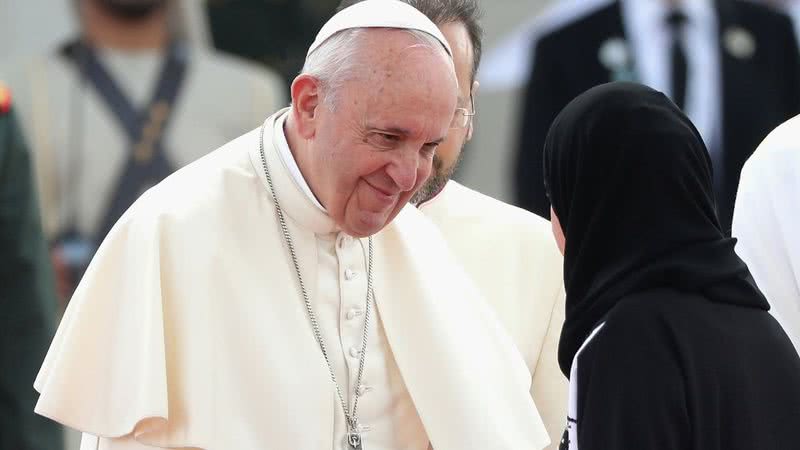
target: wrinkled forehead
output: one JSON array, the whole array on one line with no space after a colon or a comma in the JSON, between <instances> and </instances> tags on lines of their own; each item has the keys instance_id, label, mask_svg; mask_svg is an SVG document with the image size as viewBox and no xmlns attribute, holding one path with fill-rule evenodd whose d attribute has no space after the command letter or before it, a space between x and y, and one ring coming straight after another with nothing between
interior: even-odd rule
<instances>
[{"instance_id":1,"label":"wrinkled forehead","mask_svg":"<svg viewBox=\"0 0 800 450\"><path fill-rule=\"evenodd\" d=\"M441 96L457 95L458 83L451 58L433 42L422 41L419 36L404 30L381 29L368 31L360 37L356 51L353 57L353 71L347 78L348 92L350 96L363 97L362 101L372 103L388 98L395 101L400 97L433 96L433 100Z\"/></svg>"},{"instance_id":2,"label":"wrinkled forehead","mask_svg":"<svg viewBox=\"0 0 800 450\"><path fill-rule=\"evenodd\" d=\"M405 30L385 30L385 32L376 35L376 39L372 42L373 54L372 68L382 70L386 76L396 73L414 73L416 63L427 70L424 72L437 72L445 78L451 78L457 82L454 63L452 59L441 47L430 42L422 41L416 36Z\"/></svg>"},{"instance_id":3,"label":"wrinkled forehead","mask_svg":"<svg viewBox=\"0 0 800 450\"><path fill-rule=\"evenodd\" d=\"M458 86L453 67L440 53L410 41L412 45L395 42L386 46L376 54L372 63L362 65L362 75L351 80L349 90L351 106L357 108L365 125L400 128L412 135L428 135L439 134L448 127L455 109L458 92Z\"/></svg>"},{"instance_id":4,"label":"wrinkled forehead","mask_svg":"<svg viewBox=\"0 0 800 450\"><path fill-rule=\"evenodd\" d=\"M437 39L423 32L415 30L384 28L368 28L356 30L359 34L359 43L357 51L361 63L365 65L370 69L381 69L396 70L396 66L402 66L407 58L429 58L427 65L436 66L445 73L451 73L455 78L455 69L453 59L449 52L449 49L445 49Z\"/></svg>"}]
</instances>

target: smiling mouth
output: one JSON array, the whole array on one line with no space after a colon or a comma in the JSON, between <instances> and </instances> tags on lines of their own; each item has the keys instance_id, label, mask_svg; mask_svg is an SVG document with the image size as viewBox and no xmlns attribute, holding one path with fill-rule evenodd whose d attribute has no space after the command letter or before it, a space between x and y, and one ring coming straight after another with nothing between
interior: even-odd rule
<instances>
[{"instance_id":1,"label":"smiling mouth","mask_svg":"<svg viewBox=\"0 0 800 450\"><path fill-rule=\"evenodd\" d=\"M365 180L365 182L375 193L378 198L385 201L390 201L394 200L397 196L397 194L386 193L388 192L375 186Z\"/></svg>"}]
</instances>

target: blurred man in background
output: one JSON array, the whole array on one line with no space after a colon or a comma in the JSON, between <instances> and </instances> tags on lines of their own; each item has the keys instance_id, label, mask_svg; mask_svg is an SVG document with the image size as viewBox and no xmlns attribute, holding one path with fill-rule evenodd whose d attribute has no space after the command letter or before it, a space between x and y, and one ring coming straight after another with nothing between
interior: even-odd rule
<instances>
[{"instance_id":1,"label":"blurred man in background","mask_svg":"<svg viewBox=\"0 0 800 450\"><path fill-rule=\"evenodd\" d=\"M592 86L614 80L637 81L666 93L687 113L702 135L713 161L718 212L724 229L729 232L740 168L764 136L777 125L800 111L800 58L791 22L788 18L764 6L737 0L714 1L646 0L579 0L561 4L544 20L533 50L533 65L521 118L516 170L516 194L519 205L544 217L550 216L542 176L542 148L550 124L560 110L572 99ZM625 124L620 124L620 132L626 132Z\"/></svg>"},{"instance_id":2,"label":"blurred man in background","mask_svg":"<svg viewBox=\"0 0 800 450\"><path fill-rule=\"evenodd\" d=\"M140 194L175 170L259 123L263 117L283 104L287 95L279 77L272 73L221 54L190 46L179 31L182 27L171 22L170 9L178 7L177 0L78 0L76 4L82 34L61 47L59 51L27 63L23 70L9 70L11 86L18 92L20 114L26 131L31 138L42 203L45 232L52 245L52 254L57 273L60 296L66 298L81 275L96 247L122 213Z\"/></svg>"},{"instance_id":3,"label":"blurred man in background","mask_svg":"<svg viewBox=\"0 0 800 450\"><path fill-rule=\"evenodd\" d=\"M431 176L412 200L426 216L437 225L452 250L487 300L491 303L522 353L533 378L531 393L547 429L553 449L558 445L566 421L567 383L557 364L557 346L564 314L561 268L562 260L550 233L550 224L537 216L474 191L450 179L463 155L463 147L473 133L474 97L479 84L475 77L480 62L483 34L477 0L403 0L427 16L438 26L453 50L453 58L459 87L456 117L444 142L437 148ZM339 6L340 10L361 0L345 0Z\"/></svg>"},{"instance_id":4,"label":"blurred man in background","mask_svg":"<svg viewBox=\"0 0 800 450\"><path fill-rule=\"evenodd\" d=\"M61 427L51 421L33 413L37 395L31 386L54 331L54 315L56 300L46 246L42 233L29 152L11 107L11 95L6 87L0 83L0 450L57 450L61 448Z\"/></svg>"}]
</instances>

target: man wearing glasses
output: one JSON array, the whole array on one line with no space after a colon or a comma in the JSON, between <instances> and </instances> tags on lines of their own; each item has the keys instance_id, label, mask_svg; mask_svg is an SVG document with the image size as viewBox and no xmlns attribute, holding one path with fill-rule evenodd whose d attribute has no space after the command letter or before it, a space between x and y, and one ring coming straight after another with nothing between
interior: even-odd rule
<instances>
[{"instance_id":1,"label":"man wearing glasses","mask_svg":"<svg viewBox=\"0 0 800 450\"><path fill-rule=\"evenodd\" d=\"M557 346L564 315L564 296L562 276L562 259L552 238L549 222L533 214L476 192L450 179L463 155L462 149L473 133L474 95L478 85L475 76L480 61L482 32L479 22L479 8L476 0L403 0L423 13L437 25L451 47L459 89L456 112L447 137L437 148L430 178L411 200L421 211L439 227L452 250L486 299L490 302L523 355L532 377L532 396L550 437L550 448L557 448L566 421L567 383L557 364ZM339 5L340 10L360 0L345 0Z\"/></svg>"}]
</instances>

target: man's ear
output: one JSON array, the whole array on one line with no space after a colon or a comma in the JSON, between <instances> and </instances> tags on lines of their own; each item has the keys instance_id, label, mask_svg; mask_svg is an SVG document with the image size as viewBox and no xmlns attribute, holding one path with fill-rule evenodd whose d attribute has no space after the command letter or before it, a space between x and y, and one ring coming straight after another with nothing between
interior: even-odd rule
<instances>
[{"instance_id":1,"label":"man's ear","mask_svg":"<svg viewBox=\"0 0 800 450\"><path fill-rule=\"evenodd\" d=\"M469 124L466 137L466 141L470 141L473 135L474 128L475 124L475 120L476 116L472 116ZM476 79L472 85L471 91L471 95L473 100L473 106L474 104L474 100L477 94L480 84ZM471 112L476 113L476 109Z\"/></svg>"},{"instance_id":2,"label":"man's ear","mask_svg":"<svg viewBox=\"0 0 800 450\"><path fill-rule=\"evenodd\" d=\"M298 133L305 139L310 139L314 137L316 129L317 108L321 105L320 83L318 79L308 74L302 74L295 78L291 86L292 112Z\"/></svg>"}]
</instances>

